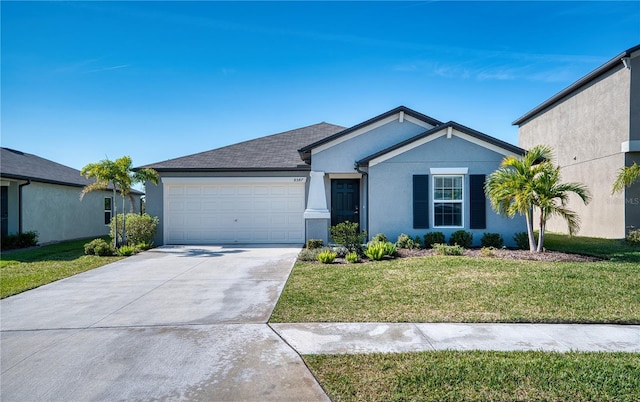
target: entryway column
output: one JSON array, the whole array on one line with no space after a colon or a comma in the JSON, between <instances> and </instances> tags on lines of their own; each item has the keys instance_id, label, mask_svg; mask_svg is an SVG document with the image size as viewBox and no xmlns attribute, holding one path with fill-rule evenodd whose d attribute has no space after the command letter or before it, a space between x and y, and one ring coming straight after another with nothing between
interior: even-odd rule
<instances>
[{"instance_id":1,"label":"entryway column","mask_svg":"<svg viewBox=\"0 0 640 402\"><path fill-rule=\"evenodd\" d=\"M313 171L310 174L309 191L307 201L307 205L304 214L306 233L306 240L313 239L322 239L327 245L328 241L328 230L330 219L330 212L327 207L324 179L325 173Z\"/></svg>"}]
</instances>

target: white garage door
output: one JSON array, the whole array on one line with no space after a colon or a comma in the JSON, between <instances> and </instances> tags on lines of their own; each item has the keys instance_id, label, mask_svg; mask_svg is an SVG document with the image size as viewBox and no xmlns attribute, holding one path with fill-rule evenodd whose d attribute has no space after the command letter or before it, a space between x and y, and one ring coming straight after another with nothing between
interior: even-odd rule
<instances>
[{"instance_id":1,"label":"white garage door","mask_svg":"<svg viewBox=\"0 0 640 402\"><path fill-rule=\"evenodd\" d=\"M164 192L164 238L166 244L249 243L304 243L305 178L288 178L163 178Z\"/></svg>"}]
</instances>

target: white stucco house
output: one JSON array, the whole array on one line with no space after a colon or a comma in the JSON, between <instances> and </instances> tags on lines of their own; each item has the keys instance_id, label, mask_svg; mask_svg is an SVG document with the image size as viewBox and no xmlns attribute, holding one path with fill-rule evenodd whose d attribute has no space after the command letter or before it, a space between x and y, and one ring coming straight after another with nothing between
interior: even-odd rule
<instances>
[{"instance_id":1,"label":"white stucco house","mask_svg":"<svg viewBox=\"0 0 640 402\"><path fill-rule=\"evenodd\" d=\"M160 217L160 225L155 244L258 243L287 243L300 244L309 239L329 240L329 226L348 220L357 223L371 235L382 233L393 239L403 232L413 236L441 230L448 237L452 232L462 229L473 232L476 245L484 232L501 233L507 244L512 244L513 233L526 230L524 218L505 218L492 211L483 191L485 177L496 169L506 155L521 156L525 150L454 122L444 123L406 107L401 106L349 128L326 123L321 123L196 154L142 166L157 170L161 177L159 186L147 186L146 202L147 212Z\"/></svg>"},{"instance_id":2,"label":"white stucco house","mask_svg":"<svg viewBox=\"0 0 640 402\"><path fill-rule=\"evenodd\" d=\"M1 232L2 236L31 231L37 231L39 244L75 239L109 235L109 224L112 215L113 195L111 190L88 193L81 202L80 194L84 186L93 182L81 176L80 171L57 163L35 155L3 147L0 156L0 212L2 219ZM141 192L135 191L134 195L135 209L139 211ZM122 210L122 199L117 196L119 214ZM128 213L131 206L127 198L126 207Z\"/></svg>"}]
</instances>

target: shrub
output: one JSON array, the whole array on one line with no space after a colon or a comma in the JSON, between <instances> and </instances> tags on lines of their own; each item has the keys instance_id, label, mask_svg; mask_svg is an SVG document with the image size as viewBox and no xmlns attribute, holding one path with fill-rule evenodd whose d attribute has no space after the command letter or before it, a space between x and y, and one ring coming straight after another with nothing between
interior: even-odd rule
<instances>
[{"instance_id":1,"label":"shrub","mask_svg":"<svg viewBox=\"0 0 640 402\"><path fill-rule=\"evenodd\" d=\"M85 254L89 255L106 256L110 256L114 254L114 250L112 246L102 239L98 238L93 240L90 242L84 245Z\"/></svg>"},{"instance_id":2,"label":"shrub","mask_svg":"<svg viewBox=\"0 0 640 402\"><path fill-rule=\"evenodd\" d=\"M365 255L369 258L373 260L380 260L386 256L392 256L396 254L397 250L395 244L388 242L379 242L373 241L368 243L365 251Z\"/></svg>"},{"instance_id":3,"label":"shrub","mask_svg":"<svg viewBox=\"0 0 640 402\"><path fill-rule=\"evenodd\" d=\"M443 243L435 243L432 247L437 255L459 256L464 254L464 248L459 245L447 245Z\"/></svg>"},{"instance_id":4,"label":"shrub","mask_svg":"<svg viewBox=\"0 0 640 402\"><path fill-rule=\"evenodd\" d=\"M444 233L440 232L429 232L424 235L424 247L427 248L433 248L433 245L439 243L445 243L445 237Z\"/></svg>"},{"instance_id":5,"label":"shrub","mask_svg":"<svg viewBox=\"0 0 640 402\"><path fill-rule=\"evenodd\" d=\"M514 240L516 244L518 249L527 250L529 250L529 240L527 232L518 232L514 234L513 239Z\"/></svg>"},{"instance_id":6,"label":"shrub","mask_svg":"<svg viewBox=\"0 0 640 402\"><path fill-rule=\"evenodd\" d=\"M336 253L332 251L329 249L324 249L323 251L319 252L317 256L317 260L324 264L332 264L336 257Z\"/></svg>"},{"instance_id":7,"label":"shrub","mask_svg":"<svg viewBox=\"0 0 640 402\"><path fill-rule=\"evenodd\" d=\"M136 247L127 245L124 245L117 249L116 253L120 256L130 256L136 253L137 251Z\"/></svg>"},{"instance_id":8,"label":"shrub","mask_svg":"<svg viewBox=\"0 0 640 402\"><path fill-rule=\"evenodd\" d=\"M330 227L330 231L331 237L336 244L346 247L350 251L354 251L360 254L362 253L362 245L367 237L366 231L359 232L359 224L346 221Z\"/></svg>"},{"instance_id":9,"label":"shrub","mask_svg":"<svg viewBox=\"0 0 640 402\"><path fill-rule=\"evenodd\" d=\"M13 235L9 235L2 237L0 244L0 250L9 250L37 246L38 234L36 231L28 231Z\"/></svg>"},{"instance_id":10,"label":"shrub","mask_svg":"<svg viewBox=\"0 0 640 402\"><path fill-rule=\"evenodd\" d=\"M420 248L421 243L420 245L419 237L416 237L416 240L412 239L409 235L402 233L404 234L399 235L397 240L396 245L399 248L410 249L415 249Z\"/></svg>"},{"instance_id":11,"label":"shrub","mask_svg":"<svg viewBox=\"0 0 640 402\"><path fill-rule=\"evenodd\" d=\"M472 244L473 238L472 233L463 230L459 230L452 233L452 234L449 240L449 245L458 245L464 248L470 248Z\"/></svg>"},{"instance_id":12,"label":"shrub","mask_svg":"<svg viewBox=\"0 0 640 402\"><path fill-rule=\"evenodd\" d=\"M325 245L324 244L323 240L319 239L309 239L306 243L306 248L309 249L319 249L323 247Z\"/></svg>"},{"instance_id":13,"label":"shrub","mask_svg":"<svg viewBox=\"0 0 640 402\"><path fill-rule=\"evenodd\" d=\"M331 252L332 250L335 254L336 253L337 258L344 258L349 251L346 247L342 246L334 246L336 247L331 247Z\"/></svg>"},{"instance_id":14,"label":"shrub","mask_svg":"<svg viewBox=\"0 0 640 402\"><path fill-rule=\"evenodd\" d=\"M484 233L481 239L481 246L484 247L502 248L502 247L504 243L503 237L498 233Z\"/></svg>"},{"instance_id":15,"label":"shrub","mask_svg":"<svg viewBox=\"0 0 640 402\"><path fill-rule=\"evenodd\" d=\"M480 251L481 251L481 255L485 257L495 257L496 255L496 248L491 246L483 246Z\"/></svg>"},{"instance_id":16,"label":"shrub","mask_svg":"<svg viewBox=\"0 0 640 402\"><path fill-rule=\"evenodd\" d=\"M381 233L377 233L372 239L372 241L377 242L387 242L388 240L388 239L385 234Z\"/></svg>"},{"instance_id":17,"label":"shrub","mask_svg":"<svg viewBox=\"0 0 640 402\"><path fill-rule=\"evenodd\" d=\"M141 215L132 213L128 213L126 216L126 244L152 243L155 236L159 221L158 217L153 217L146 213ZM124 214L117 214L118 235L119 243L123 242L122 241L123 220ZM115 236L115 219L112 219L111 225L110 235L113 239Z\"/></svg>"},{"instance_id":18,"label":"shrub","mask_svg":"<svg viewBox=\"0 0 640 402\"><path fill-rule=\"evenodd\" d=\"M633 244L638 245L640 245L640 229L636 229L635 230L633 226L628 227L628 232L626 237L626 241Z\"/></svg>"},{"instance_id":19,"label":"shrub","mask_svg":"<svg viewBox=\"0 0 640 402\"><path fill-rule=\"evenodd\" d=\"M304 249L299 253L298 258L298 260L305 261L317 261L318 259L318 255L321 250L319 249Z\"/></svg>"},{"instance_id":20,"label":"shrub","mask_svg":"<svg viewBox=\"0 0 640 402\"><path fill-rule=\"evenodd\" d=\"M345 258L347 262L352 263L356 263L360 262L360 256L355 252L351 252L347 254L346 254Z\"/></svg>"},{"instance_id":21,"label":"shrub","mask_svg":"<svg viewBox=\"0 0 640 402\"><path fill-rule=\"evenodd\" d=\"M135 248L139 250L148 250L152 248L153 248L153 243L146 243L142 242L144 243L139 243L135 245Z\"/></svg>"}]
</instances>

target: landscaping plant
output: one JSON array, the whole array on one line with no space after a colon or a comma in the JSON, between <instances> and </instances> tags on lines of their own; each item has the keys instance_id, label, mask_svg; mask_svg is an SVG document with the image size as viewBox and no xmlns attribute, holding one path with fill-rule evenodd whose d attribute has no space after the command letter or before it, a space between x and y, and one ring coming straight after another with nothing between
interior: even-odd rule
<instances>
[{"instance_id":1,"label":"landscaping plant","mask_svg":"<svg viewBox=\"0 0 640 402\"><path fill-rule=\"evenodd\" d=\"M458 245L464 248L471 248L473 239L472 233L463 230L460 230L453 232L449 240L449 245Z\"/></svg>"},{"instance_id":2,"label":"landscaping plant","mask_svg":"<svg viewBox=\"0 0 640 402\"><path fill-rule=\"evenodd\" d=\"M394 256L397 251L396 247L392 242L385 242L373 241L368 243L365 251L365 255L370 259L378 261L382 259L386 256Z\"/></svg>"},{"instance_id":3,"label":"landscaping plant","mask_svg":"<svg viewBox=\"0 0 640 402\"><path fill-rule=\"evenodd\" d=\"M440 232L429 232L424 235L424 247L427 248L433 248L433 245L439 243L445 243L445 237L444 233Z\"/></svg>"},{"instance_id":4,"label":"landscaping plant","mask_svg":"<svg viewBox=\"0 0 640 402\"><path fill-rule=\"evenodd\" d=\"M351 252L347 254L346 254L345 258L348 263L356 263L360 262L360 256L355 252Z\"/></svg>"},{"instance_id":5,"label":"landscaping plant","mask_svg":"<svg viewBox=\"0 0 640 402\"><path fill-rule=\"evenodd\" d=\"M333 263L337 255L337 254L329 249L326 249L317 254L317 260L324 264L329 264Z\"/></svg>"},{"instance_id":6,"label":"landscaping plant","mask_svg":"<svg viewBox=\"0 0 640 402\"><path fill-rule=\"evenodd\" d=\"M107 256L111 256L115 254L115 251L111 245L104 240L100 238L94 240L84 245L84 250L86 255Z\"/></svg>"},{"instance_id":7,"label":"landscaping plant","mask_svg":"<svg viewBox=\"0 0 640 402\"><path fill-rule=\"evenodd\" d=\"M35 231L28 231L21 233L3 236L0 242L0 249L4 251L5 250L10 250L23 248L32 247L36 246L38 242L38 233Z\"/></svg>"},{"instance_id":8,"label":"landscaping plant","mask_svg":"<svg viewBox=\"0 0 640 402\"><path fill-rule=\"evenodd\" d=\"M362 246L367 237L366 231L360 231L358 223L354 223L347 221L330 227L330 233L331 237L336 244L346 247L349 251L356 252L361 255L362 253Z\"/></svg>"},{"instance_id":9,"label":"landscaping plant","mask_svg":"<svg viewBox=\"0 0 640 402\"><path fill-rule=\"evenodd\" d=\"M503 244L504 244L503 237L498 233L484 233L481 239L481 246L484 247L502 248Z\"/></svg>"},{"instance_id":10,"label":"landscaping plant","mask_svg":"<svg viewBox=\"0 0 640 402\"><path fill-rule=\"evenodd\" d=\"M412 238L408 235L403 233L403 234L399 235L397 240L396 245L398 248L409 249L417 249L421 247L421 244L418 236L414 239Z\"/></svg>"},{"instance_id":11,"label":"landscaping plant","mask_svg":"<svg viewBox=\"0 0 640 402\"><path fill-rule=\"evenodd\" d=\"M460 256L464 254L464 247L457 244L453 245L449 245L441 243L437 243L432 246L434 250L437 255L456 256Z\"/></svg>"}]
</instances>

